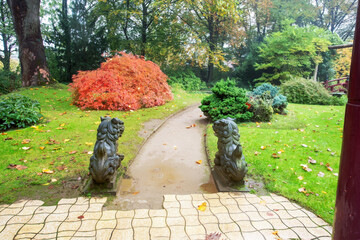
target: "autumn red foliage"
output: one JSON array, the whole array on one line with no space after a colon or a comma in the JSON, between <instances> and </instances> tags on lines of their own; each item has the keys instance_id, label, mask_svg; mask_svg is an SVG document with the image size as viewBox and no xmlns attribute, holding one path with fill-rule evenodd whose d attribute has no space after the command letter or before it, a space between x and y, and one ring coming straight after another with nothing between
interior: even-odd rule
<instances>
[{"instance_id":1,"label":"autumn red foliage","mask_svg":"<svg viewBox=\"0 0 360 240\"><path fill-rule=\"evenodd\" d=\"M107 59L107 61L101 64L99 69L91 71L79 71L78 74L73 76L73 83L70 84L70 89L73 93L73 103L83 109L112 110L135 110L144 107L150 107L162 105L166 102L174 99L169 86L167 83L167 77L155 63L133 55L120 52L121 56L117 55Z\"/></svg>"}]
</instances>

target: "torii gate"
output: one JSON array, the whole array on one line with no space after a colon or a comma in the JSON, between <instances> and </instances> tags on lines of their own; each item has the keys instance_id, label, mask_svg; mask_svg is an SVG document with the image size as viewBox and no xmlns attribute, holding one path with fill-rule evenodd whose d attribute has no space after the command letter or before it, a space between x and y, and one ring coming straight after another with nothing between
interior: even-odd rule
<instances>
[{"instance_id":1,"label":"torii gate","mask_svg":"<svg viewBox=\"0 0 360 240\"><path fill-rule=\"evenodd\" d=\"M348 95L348 102L346 106L345 118L343 134L343 140L338 183L335 210L335 216L333 228L333 239L338 240L351 240L360 239L360 0L358 6L357 18L354 37L352 59L350 71L350 77Z\"/></svg>"}]
</instances>

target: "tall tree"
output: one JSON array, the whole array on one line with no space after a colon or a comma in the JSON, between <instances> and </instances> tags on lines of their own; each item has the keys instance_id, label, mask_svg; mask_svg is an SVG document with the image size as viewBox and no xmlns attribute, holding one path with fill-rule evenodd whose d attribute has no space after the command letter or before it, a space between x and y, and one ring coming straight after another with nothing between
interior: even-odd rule
<instances>
[{"instance_id":1,"label":"tall tree","mask_svg":"<svg viewBox=\"0 0 360 240\"><path fill-rule=\"evenodd\" d=\"M0 56L0 61L2 62L4 71L5 70L10 70L10 62L11 54L15 49L16 44L14 28L12 23L11 14L10 10L5 0L0 0L0 36L2 43L2 48L0 48L0 52L3 52Z\"/></svg>"},{"instance_id":2,"label":"tall tree","mask_svg":"<svg viewBox=\"0 0 360 240\"><path fill-rule=\"evenodd\" d=\"M236 28L235 24L240 18L240 10L238 1L228 0L184 0L184 7L187 11L181 16L182 21L188 26L190 32L196 43L201 45L202 49L201 50L207 57L207 71L206 82L210 82L213 80L214 66L221 67L224 59L224 53L222 48L229 36L229 33L233 33L234 27Z\"/></svg>"},{"instance_id":3,"label":"tall tree","mask_svg":"<svg viewBox=\"0 0 360 240\"><path fill-rule=\"evenodd\" d=\"M104 26L102 26L97 15L93 13L95 5L91 1L83 0L73 0L68 8L67 0L62 0L62 4L57 11L58 17L53 20L59 19L59 22L53 22L53 27L49 31L49 35L46 39L50 46L48 47L52 50L47 52L50 60L49 63L53 75L61 82L71 82L73 73L74 75L80 70L90 70L98 68L103 59L102 55L108 48Z\"/></svg>"},{"instance_id":4,"label":"tall tree","mask_svg":"<svg viewBox=\"0 0 360 240\"><path fill-rule=\"evenodd\" d=\"M313 3L316 8L316 12L317 16L314 22L315 25L324 28L329 29L333 33L338 33L343 40L346 40L347 38L352 36L354 29L355 23L354 19L356 19L357 1L359 0L314 0Z\"/></svg>"},{"instance_id":5,"label":"tall tree","mask_svg":"<svg viewBox=\"0 0 360 240\"><path fill-rule=\"evenodd\" d=\"M49 83L50 79L49 72L46 60L44 47L40 29L40 20L39 16L40 0L7 0L7 2L11 11L15 30L19 46L19 57L21 66L22 80L22 86L35 86L47 83Z\"/></svg>"}]
</instances>

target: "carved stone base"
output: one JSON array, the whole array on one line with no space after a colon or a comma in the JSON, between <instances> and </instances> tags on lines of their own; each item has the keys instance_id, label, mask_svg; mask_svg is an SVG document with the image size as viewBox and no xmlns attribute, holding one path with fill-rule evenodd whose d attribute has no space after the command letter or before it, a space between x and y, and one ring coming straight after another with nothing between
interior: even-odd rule
<instances>
[{"instance_id":1,"label":"carved stone base","mask_svg":"<svg viewBox=\"0 0 360 240\"><path fill-rule=\"evenodd\" d=\"M96 183L91 177L87 180L84 186L83 191L84 194L88 194L89 193L97 195L100 194L107 194L116 195L117 189L117 178L115 173L110 182L101 184Z\"/></svg>"},{"instance_id":2,"label":"carved stone base","mask_svg":"<svg viewBox=\"0 0 360 240\"><path fill-rule=\"evenodd\" d=\"M245 184L245 182L244 181L238 182L234 182L227 178L227 174L225 173L224 172L220 166L215 166L213 170L212 171L212 175L215 182L216 187L219 192L248 192L250 191Z\"/></svg>"}]
</instances>

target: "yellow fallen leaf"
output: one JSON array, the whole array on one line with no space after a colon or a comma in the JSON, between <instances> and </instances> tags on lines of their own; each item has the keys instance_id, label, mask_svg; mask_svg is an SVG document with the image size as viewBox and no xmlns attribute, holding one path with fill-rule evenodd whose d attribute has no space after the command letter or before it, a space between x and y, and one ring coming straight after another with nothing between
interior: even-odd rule
<instances>
[{"instance_id":1,"label":"yellow fallen leaf","mask_svg":"<svg viewBox=\"0 0 360 240\"><path fill-rule=\"evenodd\" d=\"M260 203L260 205L266 205L266 202L263 200L261 200Z\"/></svg>"},{"instance_id":2,"label":"yellow fallen leaf","mask_svg":"<svg viewBox=\"0 0 360 240\"><path fill-rule=\"evenodd\" d=\"M65 143L71 140L69 139L64 139L64 143Z\"/></svg>"},{"instance_id":3,"label":"yellow fallen leaf","mask_svg":"<svg viewBox=\"0 0 360 240\"><path fill-rule=\"evenodd\" d=\"M197 164L201 164L202 162L202 160L200 160L196 161Z\"/></svg>"},{"instance_id":4,"label":"yellow fallen leaf","mask_svg":"<svg viewBox=\"0 0 360 240\"><path fill-rule=\"evenodd\" d=\"M324 194L326 194L328 193L324 191L320 191Z\"/></svg>"},{"instance_id":5,"label":"yellow fallen leaf","mask_svg":"<svg viewBox=\"0 0 360 240\"><path fill-rule=\"evenodd\" d=\"M42 185L46 186L50 184L51 183L44 183L46 184L42 184Z\"/></svg>"},{"instance_id":6,"label":"yellow fallen leaf","mask_svg":"<svg viewBox=\"0 0 360 240\"><path fill-rule=\"evenodd\" d=\"M46 148L42 146L38 148L42 149L40 150L44 150Z\"/></svg>"},{"instance_id":7,"label":"yellow fallen leaf","mask_svg":"<svg viewBox=\"0 0 360 240\"><path fill-rule=\"evenodd\" d=\"M139 193L139 191L135 192L131 193L134 195L140 194Z\"/></svg>"},{"instance_id":8,"label":"yellow fallen leaf","mask_svg":"<svg viewBox=\"0 0 360 240\"><path fill-rule=\"evenodd\" d=\"M304 179L303 176L299 176L298 179L301 181Z\"/></svg>"},{"instance_id":9,"label":"yellow fallen leaf","mask_svg":"<svg viewBox=\"0 0 360 240\"><path fill-rule=\"evenodd\" d=\"M48 174L53 174L54 172L54 171L47 169L43 169L42 172Z\"/></svg>"},{"instance_id":10,"label":"yellow fallen leaf","mask_svg":"<svg viewBox=\"0 0 360 240\"><path fill-rule=\"evenodd\" d=\"M261 146L261 149L264 150L266 149L266 146Z\"/></svg>"},{"instance_id":11,"label":"yellow fallen leaf","mask_svg":"<svg viewBox=\"0 0 360 240\"><path fill-rule=\"evenodd\" d=\"M90 146L94 145L93 144L92 142L86 142L85 145Z\"/></svg>"},{"instance_id":12,"label":"yellow fallen leaf","mask_svg":"<svg viewBox=\"0 0 360 240\"><path fill-rule=\"evenodd\" d=\"M203 202L202 204L198 206L198 210L203 211L205 211L207 206L206 202Z\"/></svg>"},{"instance_id":13,"label":"yellow fallen leaf","mask_svg":"<svg viewBox=\"0 0 360 240\"><path fill-rule=\"evenodd\" d=\"M31 128L36 129L38 129L38 126L31 126Z\"/></svg>"},{"instance_id":14,"label":"yellow fallen leaf","mask_svg":"<svg viewBox=\"0 0 360 240\"><path fill-rule=\"evenodd\" d=\"M101 123L102 122L98 121L93 123L97 125Z\"/></svg>"},{"instance_id":15,"label":"yellow fallen leaf","mask_svg":"<svg viewBox=\"0 0 360 240\"><path fill-rule=\"evenodd\" d=\"M62 127L66 125L67 124L63 123L58 126Z\"/></svg>"}]
</instances>

